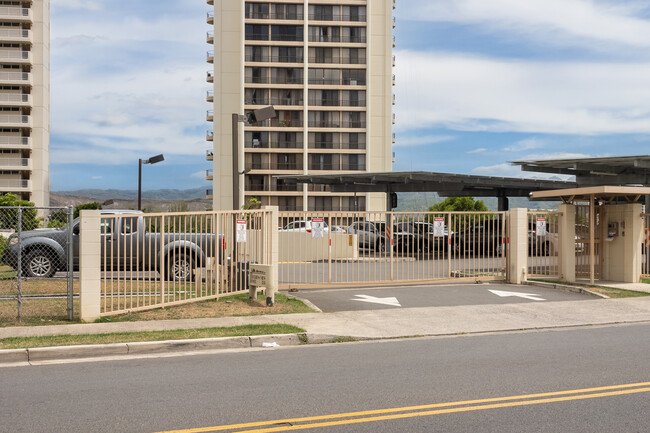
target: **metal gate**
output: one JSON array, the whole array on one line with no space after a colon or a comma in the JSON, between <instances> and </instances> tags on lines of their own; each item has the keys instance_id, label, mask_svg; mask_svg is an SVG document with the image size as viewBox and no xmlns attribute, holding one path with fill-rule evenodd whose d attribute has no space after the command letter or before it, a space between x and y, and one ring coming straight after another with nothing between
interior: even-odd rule
<instances>
[{"instance_id":1,"label":"metal gate","mask_svg":"<svg viewBox=\"0 0 650 433\"><path fill-rule=\"evenodd\" d=\"M106 316L218 298L239 293L247 293L249 288L249 272L251 264L271 264L271 232L276 229L271 222L272 211L264 210L249 211L174 213L124 213L101 216L101 315Z\"/></svg>"},{"instance_id":2,"label":"metal gate","mask_svg":"<svg viewBox=\"0 0 650 433\"><path fill-rule=\"evenodd\" d=\"M576 205L576 212L575 239L576 269L575 274L576 278L590 278L590 265L592 258L594 265L594 279L600 279L601 273L602 254L601 253L602 243L600 226L601 220L601 208L598 206L594 206L594 239L593 246L590 240L590 223L589 206L581 205Z\"/></svg>"},{"instance_id":3,"label":"metal gate","mask_svg":"<svg viewBox=\"0 0 650 433\"><path fill-rule=\"evenodd\" d=\"M561 214L558 212L528 211L528 275L532 277L552 277L557 278L559 275L559 241L562 235L559 230L559 218Z\"/></svg>"},{"instance_id":4,"label":"metal gate","mask_svg":"<svg viewBox=\"0 0 650 433\"><path fill-rule=\"evenodd\" d=\"M643 220L643 246L641 250L641 278L650 278L650 214L645 213L640 215Z\"/></svg>"},{"instance_id":5,"label":"metal gate","mask_svg":"<svg viewBox=\"0 0 650 433\"><path fill-rule=\"evenodd\" d=\"M375 285L452 280L503 280L506 276L506 212L442 212L438 213L364 212L316 212L281 212L279 232L280 257L279 262L279 284L282 289L306 287Z\"/></svg>"},{"instance_id":6,"label":"metal gate","mask_svg":"<svg viewBox=\"0 0 650 433\"><path fill-rule=\"evenodd\" d=\"M73 251L72 222L73 211L71 207L63 208L20 206L16 207L0 207L0 323L21 322L39 323L73 319L74 295L78 293L78 285L74 284L73 278L72 255Z\"/></svg>"}]
</instances>

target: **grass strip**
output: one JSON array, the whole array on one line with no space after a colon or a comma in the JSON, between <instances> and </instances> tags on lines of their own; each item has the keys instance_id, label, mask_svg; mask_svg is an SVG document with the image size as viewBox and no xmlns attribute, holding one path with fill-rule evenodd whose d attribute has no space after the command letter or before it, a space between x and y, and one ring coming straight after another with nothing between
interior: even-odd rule
<instances>
[{"instance_id":1,"label":"grass strip","mask_svg":"<svg viewBox=\"0 0 650 433\"><path fill-rule=\"evenodd\" d=\"M16 349L94 344L101 344L154 341L178 340L225 337L303 333L307 331L292 325L282 324L269 324L267 325L247 325L231 327L223 327L173 330L163 331L131 332L100 334L68 335L33 337L16 337L0 339L0 349Z\"/></svg>"},{"instance_id":2,"label":"grass strip","mask_svg":"<svg viewBox=\"0 0 650 433\"><path fill-rule=\"evenodd\" d=\"M582 287L594 292L605 295L611 298L622 298L639 297L650 296L650 293L635 291L603 286L594 286L575 283L570 283L558 280L544 279L528 279L531 281L536 281L569 286Z\"/></svg>"}]
</instances>

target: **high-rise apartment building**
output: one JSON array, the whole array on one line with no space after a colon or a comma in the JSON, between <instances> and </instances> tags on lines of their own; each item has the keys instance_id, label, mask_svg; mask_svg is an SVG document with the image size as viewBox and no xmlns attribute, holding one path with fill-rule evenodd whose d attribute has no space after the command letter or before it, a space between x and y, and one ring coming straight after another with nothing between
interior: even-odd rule
<instances>
[{"instance_id":1,"label":"high-rise apartment building","mask_svg":"<svg viewBox=\"0 0 650 433\"><path fill-rule=\"evenodd\" d=\"M37 206L49 206L49 124L50 112L49 87L50 4L49 0L1 0L0 5L0 193L14 193L22 199L33 201Z\"/></svg>"},{"instance_id":2,"label":"high-rise apartment building","mask_svg":"<svg viewBox=\"0 0 650 433\"><path fill-rule=\"evenodd\" d=\"M245 114L272 104L278 114L271 120L250 124L239 123L238 169L239 175L239 203L246 203L250 197L256 197L265 205L276 205L282 210L385 210L386 204L385 194L332 193L325 187L287 185L273 176L284 174L328 174L352 172L383 172L391 170L392 154L393 55L394 0L206 0L215 9L208 13L207 23L214 25L214 31L208 33L208 42L214 49L208 52L208 63L215 65L206 78L214 87L207 97L213 105L206 118L214 125L206 137L214 146L208 153L208 160L213 162L213 170L208 171L208 179L213 181L212 197L214 209L233 209L233 177L232 114Z\"/></svg>"}]
</instances>

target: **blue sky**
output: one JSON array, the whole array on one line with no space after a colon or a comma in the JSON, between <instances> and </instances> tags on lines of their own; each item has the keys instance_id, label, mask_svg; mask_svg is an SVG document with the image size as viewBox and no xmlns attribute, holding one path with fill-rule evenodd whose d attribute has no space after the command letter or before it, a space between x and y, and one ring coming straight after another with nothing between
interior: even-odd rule
<instances>
[{"instance_id":1,"label":"blue sky","mask_svg":"<svg viewBox=\"0 0 650 433\"><path fill-rule=\"evenodd\" d=\"M394 170L420 170L505 176L531 176L506 162L523 159L648 154L650 135L650 3L646 1L562 0L398 0L396 12L396 137ZM212 126L205 122L206 71L205 52L212 48L205 43L207 4L202 0L103 0L57 0L52 2L51 43L51 190L89 188L135 189L137 185L137 159L165 153L166 162L143 168L143 189L211 187L203 178L210 165L205 159L205 131Z\"/></svg>"}]
</instances>

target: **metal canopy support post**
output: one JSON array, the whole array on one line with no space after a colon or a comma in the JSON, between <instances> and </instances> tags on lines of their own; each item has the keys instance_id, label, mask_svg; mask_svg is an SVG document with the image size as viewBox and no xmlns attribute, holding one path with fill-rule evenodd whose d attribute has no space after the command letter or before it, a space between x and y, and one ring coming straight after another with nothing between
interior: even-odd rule
<instances>
[{"instance_id":1,"label":"metal canopy support post","mask_svg":"<svg viewBox=\"0 0 650 433\"><path fill-rule=\"evenodd\" d=\"M593 285L595 281L595 226L595 205L594 201L595 197L592 193L589 198L589 243L590 257L589 261L590 273L590 284Z\"/></svg>"},{"instance_id":2,"label":"metal canopy support post","mask_svg":"<svg viewBox=\"0 0 650 433\"><path fill-rule=\"evenodd\" d=\"M507 196L504 191L499 191L498 200L498 211L500 211L504 212L509 210L509 200Z\"/></svg>"}]
</instances>

